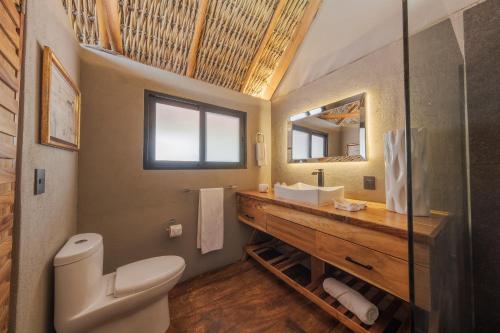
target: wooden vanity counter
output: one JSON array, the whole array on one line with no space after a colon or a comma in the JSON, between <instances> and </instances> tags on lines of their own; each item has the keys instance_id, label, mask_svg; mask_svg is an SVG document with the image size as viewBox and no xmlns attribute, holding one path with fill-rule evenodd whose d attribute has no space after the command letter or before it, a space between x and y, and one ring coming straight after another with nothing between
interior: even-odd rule
<instances>
[{"instance_id":1,"label":"wooden vanity counter","mask_svg":"<svg viewBox=\"0 0 500 333\"><path fill-rule=\"evenodd\" d=\"M384 204L368 202L366 210L351 212L337 209L332 205L314 206L275 198L273 193L260 193L256 191L239 191L237 195L239 220L288 244L308 254L313 258L332 265L404 300L409 301L408 268L407 215L387 211ZM434 211L430 217L414 217L414 238L416 293L416 302L422 309L431 310L431 253L446 222L447 214Z\"/></svg>"},{"instance_id":2,"label":"wooden vanity counter","mask_svg":"<svg viewBox=\"0 0 500 333\"><path fill-rule=\"evenodd\" d=\"M257 191L239 191L236 195L284 207L291 208L298 211L336 220L344 223L385 233L402 238L407 239L407 215L388 211L383 203L367 202L367 209L356 212L351 212L343 210L337 209L332 205L316 206L275 198L273 193L261 193ZM446 213L434 211L430 217L413 217L414 241L422 243L432 244L444 225L447 215Z\"/></svg>"}]
</instances>

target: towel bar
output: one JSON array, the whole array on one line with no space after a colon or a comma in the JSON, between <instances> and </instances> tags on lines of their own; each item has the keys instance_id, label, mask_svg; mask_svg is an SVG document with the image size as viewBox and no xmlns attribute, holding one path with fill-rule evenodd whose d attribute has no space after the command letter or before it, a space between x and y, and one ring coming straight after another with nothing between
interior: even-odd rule
<instances>
[{"instance_id":1,"label":"towel bar","mask_svg":"<svg viewBox=\"0 0 500 333\"><path fill-rule=\"evenodd\" d=\"M198 191L203 188L184 188L183 191L186 192ZM226 185L228 186L224 186L221 188L226 189L235 189L238 187L235 185Z\"/></svg>"}]
</instances>

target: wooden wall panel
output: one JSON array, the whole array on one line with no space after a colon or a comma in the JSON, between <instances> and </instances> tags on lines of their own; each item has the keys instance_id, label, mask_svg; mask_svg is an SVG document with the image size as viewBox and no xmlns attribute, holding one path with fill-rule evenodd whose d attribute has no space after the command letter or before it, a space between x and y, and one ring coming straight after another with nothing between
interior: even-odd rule
<instances>
[{"instance_id":1,"label":"wooden wall panel","mask_svg":"<svg viewBox=\"0 0 500 333\"><path fill-rule=\"evenodd\" d=\"M0 332L8 332L10 294L11 288L12 250L12 235L14 216L14 205L16 174L15 163L17 152L18 117L21 74L21 66L23 39L24 16L21 10L24 4L18 0L0 0Z\"/></svg>"}]
</instances>

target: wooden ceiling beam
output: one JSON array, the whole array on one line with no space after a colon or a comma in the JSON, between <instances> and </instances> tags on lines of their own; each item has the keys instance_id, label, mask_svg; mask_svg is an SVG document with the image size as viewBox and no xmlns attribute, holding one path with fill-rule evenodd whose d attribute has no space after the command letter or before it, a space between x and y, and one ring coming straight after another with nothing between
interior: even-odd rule
<instances>
[{"instance_id":1,"label":"wooden ceiling beam","mask_svg":"<svg viewBox=\"0 0 500 333\"><path fill-rule=\"evenodd\" d=\"M353 113L334 114L329 114L319 115L319 118L325 120L335 120L351 118L355 118L360 116L360 113L358 112L351 112Z\"/></svg>"},{"instance_id":2,"label":"wooden ceiling beam","mask_svg":"<svg viewBox=\"0 0 500 333\"><path fill-rule=\"evenodd\" d=\"M240 91L244 93L247 89L251 79L256 69L263 52L276 27L280 17L285 7L287 0L279 0L275 10L268 26L265 34L256 53L248 70L247 71L245 79Z\"/></svg>"},{"instance_id":3,"label":"wooden ceiling beam","mask_svg":"<svg viewBox=\"0 0 500 333\"><path fill-rule=\"evenodd\" d=\"M310 0L302 18L296 30L293 38L286 49L271 77L269 83L262 93L260 97L270 100L278 86L285 74L294 57L308 30L315 17L316 14L321 4L321 0Z\"/></svg>"},{"instance_id":4,"label":"wooden ceiling beam","mask_svg":"<svg viewBox=\"0 0 500 333\"><path fill-rule=\"evenodd\" d=\"M205 24L206 17L206 13L208 8L208 0L199 0L198 8L196 16L196 21L193 36L191 43L190 48L188 55L188 61L187 65L186 76L193 77L196 69L198 51L203 29Z\"/></svg>"},{"instance_id":5,"label":"wooden ceiling beam","mask_svg":"<svg viewBox=\"0 0 500 333\"><path fill-rule=\"evenodd\" d=\"M96 0L96 10L99 23L99 41L102 47L106 47L118 53L123 54L123 45L120 26L119 9L118 0ZM104 28L100 26L104 22Z\"/></svg>"},{"instance_id":6,"label":"wooden ceiling beam","mask_svg":"<svg viewBox=\"0 0 500 333\"><path fill-rule=\"evenodd\" d=\"M96 0L95 7L96 5L96 12L98 29L99 37L99 46L105 49L111 49L111 45L109 39L106 26L107 27L108 23L107 22L105 10L103 6L103 1L106 1L104 0Z\"/></svg>"}]
</instances>

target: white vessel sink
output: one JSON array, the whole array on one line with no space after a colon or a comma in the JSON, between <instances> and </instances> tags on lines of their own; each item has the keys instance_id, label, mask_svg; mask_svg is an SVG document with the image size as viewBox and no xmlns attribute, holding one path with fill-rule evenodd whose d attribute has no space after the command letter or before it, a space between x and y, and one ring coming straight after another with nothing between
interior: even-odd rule
<instances>
[{"instance_id":1,"label":"white vessel sink","mask_svg":"<svg viewBox=\"0 0 500 333\"><path fill-rule=\"evenodd\" d=\"M275 197L278 199L282 199L295 201L312 205L320 205L333 204L332 199L340 200L344 198L344 186L328 187L322 187L314 186L302 183L297 183L293 185L275 185L274 189Z\"/></svg>"}]
</instances>

